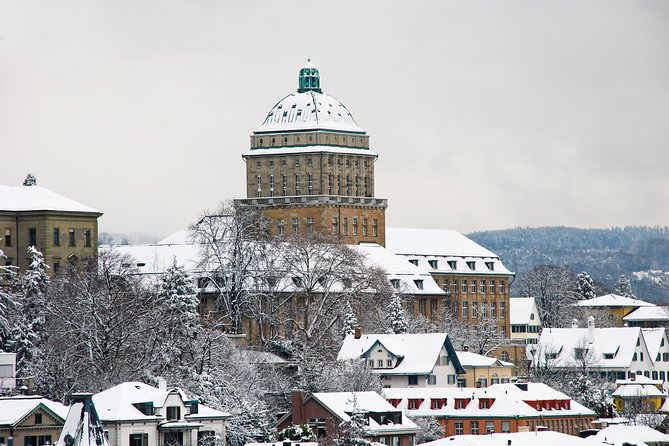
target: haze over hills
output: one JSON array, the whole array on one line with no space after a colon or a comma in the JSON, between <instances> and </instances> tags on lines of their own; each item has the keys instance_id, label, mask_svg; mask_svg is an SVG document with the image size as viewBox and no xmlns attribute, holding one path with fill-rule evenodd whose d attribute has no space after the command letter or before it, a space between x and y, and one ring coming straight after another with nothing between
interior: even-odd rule
<instances>
[{"instance_id":1,"label":"haze over hills","mask_svg":"<svg viewBox=\"0 0 669 446\"><path fill-rule=\"evenodd\" d=\"M567 227L515 228L511 229L474 232L467 235L473 240L498 254L508 268L517 273L516 282L525 273L535 266L543 264L563 266L569 269L575 274L585 270L605 290L612 291L618 277L623 273L631 280L634 293L638 298L655 303L669 303L669 227L655 227L634 226L621 228L617 227L606 229L588 229ZM512 295L515 287L511 287Z\"/></svg>"}]
</instances>

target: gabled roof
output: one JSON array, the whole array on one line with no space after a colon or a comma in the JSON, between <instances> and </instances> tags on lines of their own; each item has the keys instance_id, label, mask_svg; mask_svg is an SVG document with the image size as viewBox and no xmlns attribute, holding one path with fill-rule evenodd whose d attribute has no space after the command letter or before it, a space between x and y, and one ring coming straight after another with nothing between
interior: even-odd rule
<instances>
[{"instance_id":1,"label":"gabled roof","mask_svg":"<svg viewBox=\"0 0 669 446\"><path fill-rule=\"evenodd\" d=\"M662 397L667 398L667 393L657 388L657 385L638 382L639 383L632 382L620 385L611 395L623 398L633 398Z\"/></svg>"},{"instance_id":2,"label":"gabled roof","mask_svg":"<svg viewBox=\"0 0 669 446\"><path fill-rule=\"evenodd\" d=\"M154 415L145 415L132 404L138 403L152 403L154 407L162 407L170 393L178 393L183 401L189 401L189 399L181 389L175 388L164 390L139 382L125 382L99 393L93 395L93 401L97 409L97 413L102 421L160 420L165 418L165 414L160 416ZM188 415L192 418L199 417L219 417L224 418L229 416L229 414L198 404L198 415Z\"/></svg>"},{"instance_id":3,"label":"gabled roof","mask_svg":"<svg viewBox=\"0 0 669 446\"><path fill-rule=\"evenodd\" d=\"M463 257L498 258L498 256L457 231L453 230L406 228L386 228L386 246L395 253L402 255L410 254L421 255L430 255Z\"/></svg>"},{"instance_id":4,"label":"gabled roof","mask_svg":"<svg viewBox=\"0 0 669 446\"><path fill-rule=\"evenodd\" d=\"M531 321L530 316L533 310L536 306L535 301L533 297L514 297L509 300L510 322L511 325L528 325ZM539 325L540 321L534 321Z\"/></svg>"},{"instance_id":5,"label":"gabled roof","mask_svg":"<svg viewBox=\"0 0 669 446\"><path fill-rule=\"evenodd\" d=\"M669 435L662 433L647 426L637 425L612 425L603 429L594 436L587 438L592 440L595 445L600 444L621 445L625 442L629 442L635 444L640 441L645 442L669 442Z\"/></svg>"},{"instance_id":6,"label":"gabled roof","mask_svg":"<svg viewBox=\"0 0 669 446\"><path fill-rule=\"evenodd\" d=\"M662 340L666 338L666 332L665 328L643 328L641 331L651 360L652 360L654 363L662 345Z\"/></svg>"},{"instance_id":7,"label":"gabled roof","mask_svg":"<svg viewBox=\"0 0 669 446\"><path fill-rule=\"evenodd\" d=\"M95 213L101 215L100 211L82 204L58 194L40 186L15 186L0 185L0 211L10 211L14 212L27 211L63 211L72 212Z\"/></svg>"},{"instance_id":8,"label":"gabled roof","mask_svg":"<svg viewBox=\"0 0 669 446\"><path fill-rule=\"evenodd\" d=\"M582 361L577 360L574 356L574 350L578 348L587 348L592 359L594 368L626 368L631 365L637 339L641 337L641 329L637 327L608 327L606 328L594 328L592 343L588 342L588 328L546 328L542 330L538 345L528 345L528 352L535 348L542 355L548 353L558 354L556 358L551 359L556 367L578 367ZM617 352L612 359L604 359L604 353L610 353ZM544 358L534 358L542 362Z\"/></svg>"},{"instance_id":9,"label":"gabled roof","mask_svg":"<svg viewBox=\"0 0 669 446\"><path fill-rule=\"evenodd\" d=\"M455 388L451 387L439 388L432 387L418 388L389 388L383 389L384 396L388 399L401 400L397 406L398 409L406 410L410 416L453 417L469 418L474 417L509 417L574 416L578 415L595 416L594 412L573 400L569 396L542 383L525 383L520 385L514 384L494 384L485 388ZM570 401L569 408L560 408L539 410L526 402L553 401ZM431 403L432 399L447 400L440 408L433 409ZM469 401L465 408L457 409L455 399L464 399ZM481 408L478 402L483 399L495 400L488 408ZM409 409L408 403L409 399L421 401L416 409Z\"/></svg>"},{"instance_id":10,"label":"gabled roof","mask_svg":"<svg viewBox=\"0 0 669 446\"><path fill-rule=\"evenodd\" d=\"M636 321L634 322L650 321L665 322L669 321L669 306L643 306L634 310L624 317L623 318L624 321L629 322Z\"/></svg>"},{"instance_id":11,"label":"gabled roof","mask_svg":"<svg viewBox=\"0 0 669 446\"><path fill-rule=\"evenodd\" d=\"M473 367L515 367L514 363L498 360L500 359L485 356L468 351L457 351L456 353L460 363L464 368Z\"/></svg>"},{"instance_id":12,"label":"gabled roof","mask_svg":"<svg viewBox=\"0 0 669 446\"><path fill-rule=\"evenodd\" d=\"M605 294L607 295L600 296L590 299L578 301L575 305L583 307L653 307L656 305L644 301L614 294Z\"/></svg>"},{"instance_id":13,"label":"gabled roof","mask_svg":"<svg viewBox=\"0 0 669 446\"><path fill-rule=\"evenodd\" d=\"M537 431L535 432L497 433L489 435L459 435L441 439L422 444L421 446L501 446L510 444L514 446L534 446L538 445L545 446L597 446L590 441L575 436L552 431Z\"/></svg>"},{"instance_id":14,"label":"gabled roof","mask_svg":"<svg viewBox=\"0 0 669 446\"><path fill-rule=\"evenodd\" d=\"M360 359L377 342L396 355L404 358L394 369L379 369L374 372L386 375L425 375L430 373L434 368L442 347L446 347L453 363L457 373L465 373L453 348L447 333L428 333L412 334L407 333L403 334L363 334L357 340L354 335L347 335L338 354L338 360Z\"/></svg>"},{"instance_id":15,"label":"gabled roof","mask_svg":"<svg viewBox=\"0 0 669 446\"><path fill-rule=\"evenodd\" d=\"M356 411L364 413L377 413L398 412L398 410L377 393L372 391L365 392L332 392L314 393L310 396L343 421L350 420L350 414ZM364 427L366 431L376 432L391 431L404 431L408 433L417 432L420 428L402 413L402 424L396 424L382 425L377 423L370 417L369 422L369 426Z\"/></svg>"},{"instance_id":16,"label":"gabled roof","mask_svg":"<svg viewBox=\"0 0 669 446\"><path fill-rule=\"evenodd\" d=\"M33 413L40 407L60 422L64 422L68 412L68 408L61 403L49 400L40 396L14 396L12 397L0 397L0 426L4 425L15 426L19 424L29 415Z\"/></svg>"}]
</instances>

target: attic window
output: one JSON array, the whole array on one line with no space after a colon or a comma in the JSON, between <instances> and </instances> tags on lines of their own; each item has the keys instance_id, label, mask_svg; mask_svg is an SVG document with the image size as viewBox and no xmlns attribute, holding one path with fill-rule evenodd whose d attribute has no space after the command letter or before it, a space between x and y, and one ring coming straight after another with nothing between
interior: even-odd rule
<instances>
[{"instance_id":1,"label":"attic window","mask_svg":"<svg viewBox=\"0 0 669 446\"><path fill-rule=\"evenodd\" d=\"M296 108L296 104L293 104L291 108L293 109Z\"/></svg>"},{"instance_id":2,"label":"attic window","mask_svg":"<svg viewBox=\"0 0 669 446\"><path fill-rule=\"evenodd\" d=\"M391 279L390 281L392 286L397 289L400 287L400 279Z\"/></svg>"},{"instance_id":3,"label":"attic window","mask_svg":"<svg viewBox=\"0 0 669 446\"><path fill-rule=\"evenodd\" d=\"M424 286L423 281L422 279L415 279L414 282L417 288L421 290L422 290Z\"/></svg>"},{"instance_id":4,"label":"attic window","mask_svg":"<svg viewBox=\"0 0 669 446\"><path fill-rule=\"evenodd\" d=\"M153 416L155 414L154 409L153 403L151 402L144 402L140 403L134 403L133 406L145 415L149 416Z\"/></svg>"},{"instance_id":5,"label":"attic window","mask_svg":"<svg viewBox=\"0 0 669 446\"><path fill-rule=\"evenodd\" d=\"M495 270L494 269L494 262L485 262L486 267L491 271Z\"/></svg>"},{"instance_id":6,"label":"attic window","mask_svg":"<svg viewBox=\"0 0 669 446\"><path fill-rule=\"evenodd\" d=\"M467 261L466 263L470 270L475 270L475 262L473 261Z\"/></svg>"},{"instance_id":7,"label":"attic window","mask_svg":"<svg viewBox=\"0 0 669 446\"><path fill-rule=\"evenodd\" d=\"M301 278L296 276L293 276L292 279L293 284L297 287L303 287L303 282Z\"/></svg>"},{"instance_id":8,"label":"attic window","mask_svg":"<svg viewBox=\"0 0 669 446\"><path fill-rule=\"evenodd\" d=\"M447 261L448 266L453 270L456 270L457 268L457 262L454 260L449 260L451 261Z\"/></svg>"},{"instance_id":9,"label":"attic window","mask_svg":"<svg viewBox=\"0 0 669 446\"><path fill-rule=\"evenodd\" d=\"M299 108L296 113L297 116L301 116L302 112L301 108L300 110Z\"/></svg>"},{"instance_id":10,"label":"attic window","mask_svg":"<svg viewBox=\"0 0 669 446\"><path fill-rule=\"evenodd\" d=\"M417 266L418 266L418 259L410 259L409 262L414 265Z\"/></svg>"},{"instance_id":11,"label":"attic window","mask_svg":"<svg viewBox=\"0 0 669 446\"><path fill-rule=\"evenodd\" d=\"M446 404L447 400L446 398L433 398L431 399L430 408L433 409L442 409L442 407Z\"/></svg>"},{"instance_id":12,"label":"attic window","mask_svg":"<svg viewBox=\"0 0 669 446\"><path fill-rule=\"evenodd\" d=\"M437 268L438 270L438 260L428 260L428 262L431 268L436 270Z\"/></svg>"}]
</instances>

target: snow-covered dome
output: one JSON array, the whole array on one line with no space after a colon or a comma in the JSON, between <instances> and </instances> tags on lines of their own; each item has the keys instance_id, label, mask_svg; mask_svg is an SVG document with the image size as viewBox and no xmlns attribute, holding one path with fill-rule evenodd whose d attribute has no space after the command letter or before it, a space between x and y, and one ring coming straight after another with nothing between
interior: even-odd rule
<instances>
[{"instance_id":1,"label":"snow-covered dome","mask_svg":"<svg viewBox=\"0 0 669 446\"><path fill-rule=\"evenodd\" d=\"M332 96L322 93L320 86L320 79L318 71L309 60L300 70L298 91L290 94L282 99L270 110L263 123L254 133L270 133L286 131L313 130L327 130L360 133L365 133L357 124L348 109L340 102Z\"/></svg>"}]
</instances>

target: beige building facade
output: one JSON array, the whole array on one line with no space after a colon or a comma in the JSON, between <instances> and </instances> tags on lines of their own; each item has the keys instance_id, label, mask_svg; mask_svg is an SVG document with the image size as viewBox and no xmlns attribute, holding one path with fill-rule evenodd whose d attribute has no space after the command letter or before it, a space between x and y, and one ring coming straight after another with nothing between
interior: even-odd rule
<instances>
[{"instance_id":1,"label":"beige building facade","mask_svg":"<svg viewBox=\"0 0 669 446\"><path fill-rule=\"evenodd\" d=\"M0 230L2 234L0 241L0 248L5 256L4 265L15 266L20 270L27 268L30 262L28 247L33 246L43 254L51 275L55 273L68 262L81 258L97 255L98 239L98 219L103 213L38 186L22 186L18 187L0 186Z\"/></svg>"}]
</instances>

